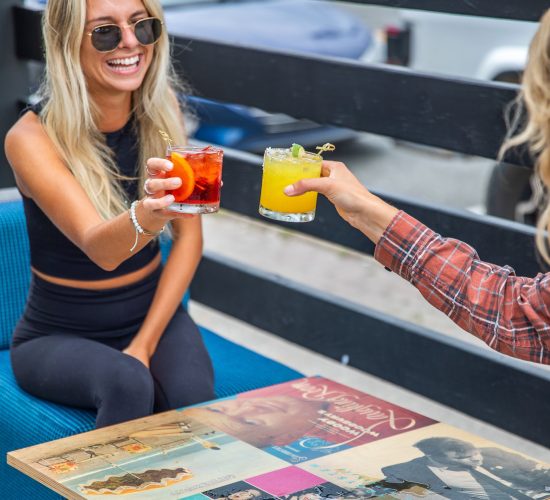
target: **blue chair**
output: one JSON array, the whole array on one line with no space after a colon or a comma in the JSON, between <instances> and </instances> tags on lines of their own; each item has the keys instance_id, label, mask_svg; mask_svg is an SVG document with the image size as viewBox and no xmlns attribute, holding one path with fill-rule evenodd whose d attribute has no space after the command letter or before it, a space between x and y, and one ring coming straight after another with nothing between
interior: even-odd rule
<instances>
[{"instance_id":1,"label":"blue chair","mask_svg":"<svg viewBox=\"0 0 550 500\"><path fill-rule=\"evenodd\" d=\"M0 407L0 453L3 459L0 463L0 476L2 480L2 499L30 499L37 500L59 498L55 493L6 464L6 452L91 430L94 426L95 417L94 412L72 408L48 402L34 397L21 390L15 382L10 363L9 346L14 327L23 310L30 281L29 247L22 204L20 201L0 202L0 330L0 391L3 403ZM225 397L241 392L298 378L301 374L281 364L227 340L207 329L201 328L202 335L213 361L216 379L215 390L217 397ZM170 242L162 242L163 258L169 253Z\"/></svg>"}]
</instances>

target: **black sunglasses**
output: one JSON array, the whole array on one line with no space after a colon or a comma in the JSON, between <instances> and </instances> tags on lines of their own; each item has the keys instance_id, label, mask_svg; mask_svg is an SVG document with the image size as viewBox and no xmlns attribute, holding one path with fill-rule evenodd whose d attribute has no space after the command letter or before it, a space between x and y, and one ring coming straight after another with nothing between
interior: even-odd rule
<instances>
[{"instance_id":1,"label":"black sunglasses","mask_svg":"<svg viewBox=\"0 0 550 500\"><path fill-rule=\"evenodd\" d=\"M91 39L92 44L95 49L101 52L110 52L116 50L122 39L122 28L116 24L104 24L93 28L91 32L86 33ZM160 37L163 23L160 19L153 17L149 17L137 21L126 26L132 28L136 38L141 45L150 45L156 43Z\"/></svg>"}]
</instances>

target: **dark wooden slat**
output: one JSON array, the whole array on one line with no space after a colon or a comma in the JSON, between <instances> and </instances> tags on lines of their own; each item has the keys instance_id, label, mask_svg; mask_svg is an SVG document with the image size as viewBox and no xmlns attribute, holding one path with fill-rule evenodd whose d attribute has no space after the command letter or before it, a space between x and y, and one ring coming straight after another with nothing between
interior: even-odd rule
<instances>
[{"instance_id":1,"label":"dark wooden slat","mask_svg":"<svg viewBox=\"0 0 550 500\"><path fill-rule=\"evenodd\" d=\"M347 2L370 5L375 5L407 9L414 9L446 13L499 18L529 21L538 21L542 15L549 7L547 0L499 0L498 2L493 0L342 0Z\"/></svg>"},{"instance_id":2,"label":"dark wooden slat","mask_svg":"<svg viewBox=\"0 0 550 500\"><path fill-rule=\"evenodd\" d=\"M32 9L21 6L14 6L12 12L15 31L15 42L16 54L18 58L23 59L39 61L43 61L44 57L44 53L41 30L42 14L41 10Z\"/></svg>"},{"instance_id":3,"label":"dark wooden slat","mask_svg":"<svg viewBox=\"0 0 550 500\"><path fill-rule=\"evenodd\" d=\"M550 446L550 430L541 416L550 414L550 374L525 363L451 339L446 338L439 334L386 316L368 309L314 290L277 276L263 273L249 267L212 254L208 254L201 263L192 285L192 295L195 300L327 356L337 360L346 354L350 356L350 365L399 385L545 446Z\"/></svg>"},{"instance_id":4,"label":"dark wooden slat","mask_svg":"<svg viewBox=\"0 0 550 500\"><path fill-rule=\"evenodd\" d=\"M531 21L538 21L549 6L547 0L502 0L498 2L491 0L473 0L469 1L463 0L459 1L453 0L343 0L352 3L410 9L414 9L437 12ZM13 7L17 44L17 56L24 59L43 60L43 53L41 34L41 23L42 11L18 5Z\"/></svg>"},{"instance_id":5,"label":"dark wooden slat","mask_svg":"<svg viewBox=\"0 0 550 500\"><path fill-rule=\"evenodd\" d=\"M175 39L174 56L179 69L201 96L225 101L254 106L275 112L282 112L297 117L374 133L469 154L495 158L506 131L502 108L515 97L518 87L506 84L470 81L416 74L405 69L388 66L365 65L358 62L278 52L235 46L203 40L192 40L179 37ZM40 36L40 11L14 7L16 27L17 51L18 57L39 60L43 57ZM522 164L530 164L530 159L519 158L512 154L506 160ZM214 60L217 64L204 64Z\"/></svg>"},{"instance_id":6,"label":"dark wooden slat","mask_svg":"<svg viewBox=\"0 0 550 500\"><path fill-rule=\"evenodd\" d=\"M227 45L215 42L177 38L174 53L177 65L199 95L204 97L253 106L319 122L351 128L484 157L495 158L506 131L503 108L516 96L517 87L509 84L454 79L413 73L406 69L389 66L365 65L359 62L278 52ZM204 64L214 60L216 64Z\"/></svg>"},{"instance_id":7,"label":"dark wooden slat","mask_svg":"<svg viewBox=\"0 0 550 500\"><path fill-rule=\"evenodd\" d=\"M525 225L487 216L481 216L464 211L446 208L393 195L377 193L389 202L414 216L442 235L464 240L475 248L482 259L500 265L508 265L514 268L519 275L534 276L540 269L535 257L534 242L535 229ZM261 184L261 158L255 155L226 150L223 171L224 184L221 204L223 208L251 217L265 221L270 220L258 215L258 203ZM306 224L274 223L372 255L374 247L366 237L343 221L332 206L324 197L319 196L315 221Z\"/></svg>"},{"instance_id":8,"label":"dark wooden slat","mask_svg":"<svg viewBox=\"0 0 550 500\"><path fill-rule=\"evenodd\" d=\"M0 0L0 71L1 75L0 82L0 136L3 140L6 134L18 117L17 100L24 96L25 90L29 84L28 72L24 63L16 58L15 47L15 31L12 19L12 4L24 2L20 0L15 0L8 2ZM14 180L12 171L2 150L0 157L0 186L14 186Z\"/></svg>"}]
</instances>

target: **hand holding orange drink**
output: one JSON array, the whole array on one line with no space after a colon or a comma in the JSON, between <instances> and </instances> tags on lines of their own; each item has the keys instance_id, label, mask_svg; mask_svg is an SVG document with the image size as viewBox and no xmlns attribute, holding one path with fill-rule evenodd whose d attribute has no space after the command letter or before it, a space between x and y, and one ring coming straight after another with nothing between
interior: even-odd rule
<instances>
[{"instance_id":1,"label":"hand holding orange drink","mask_svg":"<svg viewBox=\"0 0 550 500\"><path fill-rule=\"evenodd\" d=\"M291 148L266 148L264 155L263 172L259 211L261 215L276 220L290 222L306 222L314 220L317 197L317 192L309 192L299 196L291 197L284 194L283 190L287 186L305 178L320 177L323 158L320 153L334 150L334 146L328 143L323 146L317 147L320 151L316 153L306 152L303 147L294 143Z\"/></svg>"}]
</instances>

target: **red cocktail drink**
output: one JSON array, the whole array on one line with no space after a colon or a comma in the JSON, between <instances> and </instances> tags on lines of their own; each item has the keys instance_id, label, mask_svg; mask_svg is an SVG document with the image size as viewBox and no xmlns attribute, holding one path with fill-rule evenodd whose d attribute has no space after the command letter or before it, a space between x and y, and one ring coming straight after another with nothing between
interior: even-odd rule
<instances>
[{"instance_id":1,"label":"red cocktail drink","mask_svg":"<svg viewBox=\"0 0 550 500\"><path fill-rule=\"evenodd\" d=\"M175 198L174 204L170 205L169 210L185 213L208 213L215 212L219 209L223 151L219 148L208 146L203 148L186 146L169 146L167 150L167 158L175 165L169 176L180 177L183 185L171 192Z\"/></svg>"}]
</instances>

